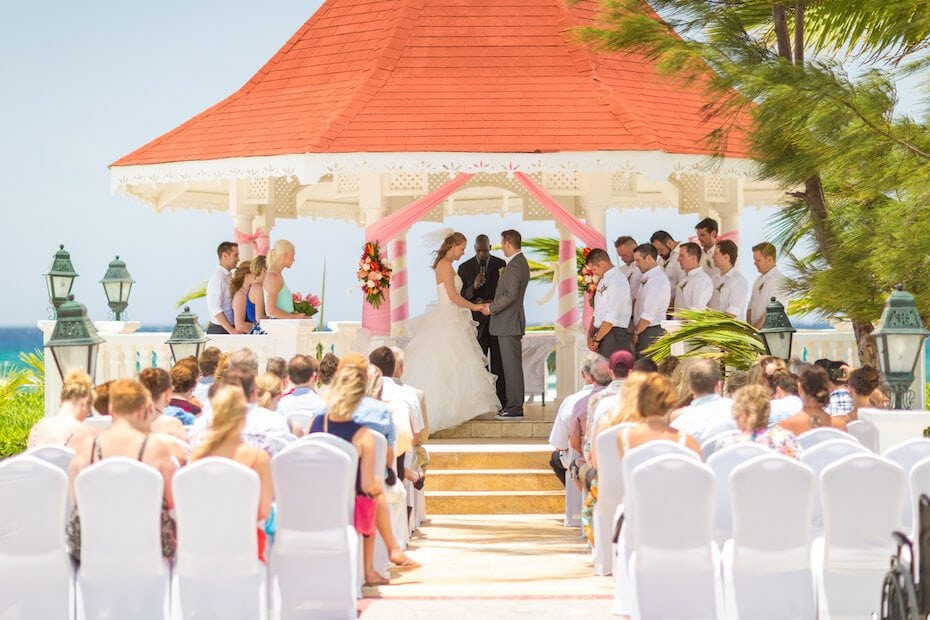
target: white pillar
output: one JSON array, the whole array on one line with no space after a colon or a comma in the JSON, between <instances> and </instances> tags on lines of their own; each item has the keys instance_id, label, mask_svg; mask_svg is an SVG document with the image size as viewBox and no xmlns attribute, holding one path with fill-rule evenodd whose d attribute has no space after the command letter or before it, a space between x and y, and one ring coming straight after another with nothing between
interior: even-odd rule
<instances>
[{"instance_id":1,"label":"white pillar","mask_svg":"<svg viewBox=\"0 0 930 620\"><path fill-rule=\"evenodd\" d=\"M612 192L610 175L605 173L579 173L579 182L581 189L580 203L583 211L586 223L607 238L606 221L607 210L611 205L611 196Z\"/></svg>"},{"instance_id":2,"label":"white pillar","mask_svg":"<svg viewBox=\"0 0 930 620\"><path fill-rule=\"evenodd\" d=\"M229 211L234 224L233 238L235 242L235 230L249 235L254 234L253 221L258 211L258 206L253 204L247 204L248 196L248 180L232 179L229 183ZM240 260L250 260L255 255L251 244L240 244Z\"/></svg>"},{"instance_id":3,"label":"white pillar","mask_svg":"<svg viewBox=\"0 0 930 620\"><path fill-rule=\"evenodd\" d=\"M562 399L578 390L580 360L578 358L578 340L580 336L578 305L579 301L578 297L576 255L574 239L567 229L560 225L558 227L560 239L558 280L557 284L558 306L555 329L558 340L556 351L556 380L557 398Z\"/></svg>"}]
</instances>

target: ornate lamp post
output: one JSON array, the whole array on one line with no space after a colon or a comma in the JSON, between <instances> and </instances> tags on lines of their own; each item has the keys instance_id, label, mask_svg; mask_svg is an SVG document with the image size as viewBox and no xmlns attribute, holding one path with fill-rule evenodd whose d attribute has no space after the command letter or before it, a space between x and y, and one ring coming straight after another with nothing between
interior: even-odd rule
<instances>
[{"instance_id":1,"label":"ornate lamp post","mask_svg":"<svg viewBox=\"0 0 930 620\"><path fill-rule=\"evenodd\" d=\"M60 376L64 378L68 372L74 369L82 369L94 381L99 343L105 341L98 334L92 322L87 315L86 308L74 300L73 296L69 296L67 300L59 306L55 325L51 338L45 345L50 349Z\"/></svg>"},{"instance_id":2,"label":"ornate lamp post","mask_svg":"<svg viewBox=\"0 0 930 620\"><path fill-rule=\"evenodd\" d=\"M126 263L117 256L109 263L108 268L101 282L104 288L110 309L115 313L115 320L120 322L122 314L128 305L128 300L132 286L134 282L126 268Z\"/></svg>"},{"instance_id":3,"label":"ornate lamp post","mask_svg":"<svg viewBox=\"0 0 930 620\"><path fill-rule=\"evenodd\" d=\"M68 252L64 248L63 243L54 256L49 271L45 275L49 298L50 302L56 313L61 305L68 301L73 286L74 280L78 275L75 271Z\"/></svg>"},{"instance_id":4,"label":"ornate lamp post","mask_svg":"<svg viewBox=\"0 0 930 620\"><path fill-rule=\"evenodd\" d=\"M915 379L914 373L919 357L923 352L924 341L930 333L923 327L923 323L916 307L914 296L904 291L903 286L899 284L888 298L877 329L873 332L878 352L880 368L892 388L892 407L896 409L909 409L915 396L910 388Z\"/></svg>"},{"instance_id":5,"label":"ornate lamp post","mask_svg":"<svg viewBox=\"0 0 930 620\"><path fill-rule=\"evenodd\" d=\"M796 330L792 325L785 311L784 306L773 297L771 297L762 327L759 331L768 353L773 356L786 360L790 360L793 336Z\"/></svg>"},{"instance_id":6,"label":"ornate lamp post","mask_svg":"<svg viewBox=\"0 0 930 620\"><path fill-rule=\"evenodd\" d=\"M170 347L172 356L175 361L191 356L198 357L208 339L199 324L197 315L191 312L189 307L185 306L183 310L177 317L175 326L170 337L166 342Z\"/></svg>"}]
</instances>

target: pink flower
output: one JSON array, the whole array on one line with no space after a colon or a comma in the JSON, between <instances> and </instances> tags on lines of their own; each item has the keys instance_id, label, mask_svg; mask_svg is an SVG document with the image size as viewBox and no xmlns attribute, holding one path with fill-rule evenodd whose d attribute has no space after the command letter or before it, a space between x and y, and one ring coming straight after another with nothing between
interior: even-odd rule
<instances>
[{"instance_id":1,"label":"pink flower","mask_svg":"<svg viewBox=\"0 0 930 620\"><path fill-rule=\"evenodd\" d=\"M369 280L374 281L380 280L381 276L380 272L374 271L373 271L369 273L368 278Z\"/></svg>"},{"instance_id":2,"label":"pink flower","mask_svg":"<svg viewBox=\"0 0 930 620\"><path fill-rule=\"evenodd\" d=\"M297 302L298 302L302 301L302 297L300 293L295 291L292 295L292 301Z\"/></svg>"},{"instance_id":3,"label":"pink flower","mask_svg":"<svg viewBox=\"0 0 930 620\"><path fill-rule=\"evenodd\" d=\"M317 296L308 294L305 299L311 306L315 307L319 307L321 304L320 300Z\"/></svg>"}]
</instances>

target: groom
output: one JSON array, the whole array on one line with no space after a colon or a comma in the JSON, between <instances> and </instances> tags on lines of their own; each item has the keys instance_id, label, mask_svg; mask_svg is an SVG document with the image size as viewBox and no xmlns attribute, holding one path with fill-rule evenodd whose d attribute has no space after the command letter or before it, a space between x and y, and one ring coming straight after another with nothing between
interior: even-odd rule
<instances>
[{"instance_id":1,"label":"groom","mask_svg":"<svg viewBox=\"0 0 930 620\"><path fill-rule=\"evenodd\" d=\"M524 382L522 363L522 338L525 332L524 296L530 277L528 262L521 252L522 238L517 230L506 230L501 233L501 246L505 256L506 266L502 269L493 301L482 306L482 313L490 315L489 333L498 339L505 382L506 403L502 403L502 411L497 417L501 419L523 418Z\"/></svg>"}]
</instances>

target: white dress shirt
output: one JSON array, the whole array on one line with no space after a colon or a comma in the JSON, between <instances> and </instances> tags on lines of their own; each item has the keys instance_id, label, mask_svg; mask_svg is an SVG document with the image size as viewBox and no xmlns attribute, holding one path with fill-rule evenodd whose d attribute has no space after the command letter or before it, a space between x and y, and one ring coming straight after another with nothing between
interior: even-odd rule
<instances>
[{"instance_id":1,"label":"white dress shirt","mask_svg":"<svg viewBox=\"0 0 930 620\"><path fill-rule=\"evenodd\" d=\"M706 250L701 246L702 255L701 262L701 267L711 278L712 282L716 283L721 274L719 269L715 265L713 259L716 249L715 245L708 250Z\"/></svg>"},{"instance_id":2,"label":"white dress shirt","mask_svg":"<svg viewBox=\"0 0 930 620\"><path fill-rule=\"evenodd\" d=\"M249 407L246 417L246 422L243 431L243 441L264 448L272 457L296 439L292 434L286 418L278 412L254 405Z\"/></svg>"},{"instance_id":3,"label":"white dress shirt","mask_svg":"<svg viewBox=\"0 0 930 620\"><path fill-rule=\"evenodd\" d=\"M625 264L622 259L618 268L626 277L630 290L631 299L635 300L639 292L642 278L642 273L634 261L629 264Z\"/></svg>"},{"instance_id":4,"label":"white dress shirt","mask_svg":"<svg viewBox=\"0 0 930 620\"><path fill-rule=\"evenodd\" d=\"M569 423L575 404L582 398L590 393L593 389L593 384L587 384L579 391L564 398L560 405L549 436L549 443L555 450L566 451L569 449Z\"/></svg>"},{"instance_id":5,"label":"white dress shirt","mask_svg":"<svg viewBox=\"0 0 930 620\"><path fill-rule=\"evenodd\" d=\"M632 312L632 305L628 281L615 265L604 274L598 283L595 295L593 324L596 329L605 321L609 322L615 327L627 329L630 323Z\"/></svg>"},{"instance_id":6,"label":"white dress shirt","mask_svg":"<svg viewBox=\"0 0 930 620\"><path fill-rule=\"evenodd\" d=\"M724 432L738 430L732 415L732 399L724 398L716 394L702 396L694 400L690 406L684 408L676 420L671 423L671 427L691 435L696 439L699 445L712 438Z\"/></svg>"},{"instance_id":7,"label":"white dress shirt","mask_svg":"<svg viewBox=\"0 0 930 620\"><path fill-rule=\"evenodd\" d=\"M707 308L714 290L714 286L710 276L701 267L696 267L685 274L685 278L678 284L676 295L676 308L681 309L703 310Z\"/></svg>"},{"instance_id":8,"label":"white dress shirt","mask_svg":"<svg viewBox=\"0 0 930 620\"><path fill-rule=\"evenodd\" d=\"M639 295L635 298L634 319L634 329L642 319L649 321L649 326L658 326L665 317L670 302L671 292L669 280L666 274L660 267L656 266L646 272L643 276Z\"/></svg>"},{"instance_id":9,"label":"white dress shirt","mask_svg":"<svg viewBox=\"0 0 930 620\"><path fill-rule=\"evenodd\" d=\"M662 259L660 264L669 282L672 293L672 299L669 306L675 303L675 294L678 285L684 278L684 272L681 267L679 262L680 246L676 245L676 247L671 250L668 259Z\"/></svg>"},{"instance_id":10,"label":"white dress shirt","mask_svg":"<svg viewBox=\"0 0 930 620\"><path fill-rule=\"evenodd\" d=\"M768 422L768 426L771 427L803 410L803 403L799 397L795 395L789 395L780 399L772 399L770 403L770 413Z\"/></svg>"},{"instance_id":11,"label":"white dress shirt","mask_svg":"<svg viewBox=\"0 0 930 620\"><path fill-rule=\"evenodd\" d=\"M710 304L711 308L734 316L739 320L745 320L745 314L749 293L749 285L747 279L734 267L719 278Z\"/></svg>"},{"instance_id":12,"label":"white dress shirt","mask_svg":"<svg viewBox=\"0 0 930 620\"><path fill-rule=\"evenodd\" d=\"M325 410L327 404L324 398L313 389L305 386L303 387L296 387L293 392L281 398L278 404L277 411L281 416L286 416L291 413L305 413L313 416L317 415Z\"/></svg>"},{"instance_id":13,"label":"white dress shirt","mask_svg":"<svg viewBox=\"0 0 930 620\"><path fill-rule=\"evenodd\" d=\"M216 324L216 316L223 313L231 325L234 321L232 306L232 297L230 291L231 272L220 265L218 265L211 275L208 281L206 295L210 322Z\"/></svg>"},{"instance_id":14,"label":"white dress shirt","mask_svg":"<svg viewBox=\"0 0 930 620\"><path fill-rule=\"evenodd\" d=\"M521 250L519 250L509 257L505 255L504 258L505 264L509 264L509 263L513 258L519 254L523 254Z\"/></svg>"},{"instance_id":15,"label":"white dress shirt","mask_svg":"<svg viewBox=\"0 0 930 620\"><path fill-rule=\"evenodd\" d=\"M764 274L760 274L753 284L749 302L749 320L754 323L765 316L767 307L772 296L787 307L788 301L784 286L784 277L776 266Z\"/></svg>"},{"instance_id":16,"label":"white dress shirt","mask_svg":"<svg viewBox=\"0 0 930 620\"><path fill-rule=\"evenodd\" d=\"M415 390L409 386L404 385L398 382L395 378L389 377L383 377L382 400L388 402L401 401L409 405L410 423L414 434L418 434L424 429L424 422L418 396Z\"/></svg>"}]
</instances>

